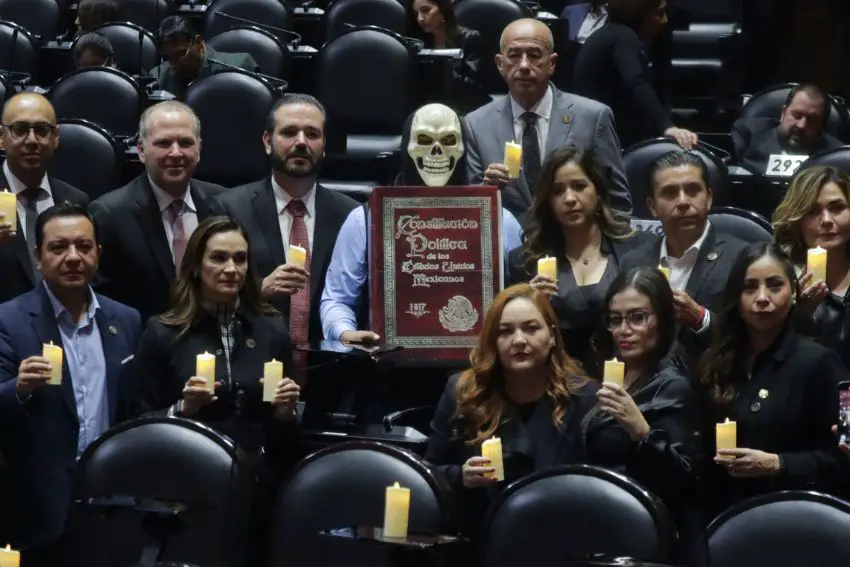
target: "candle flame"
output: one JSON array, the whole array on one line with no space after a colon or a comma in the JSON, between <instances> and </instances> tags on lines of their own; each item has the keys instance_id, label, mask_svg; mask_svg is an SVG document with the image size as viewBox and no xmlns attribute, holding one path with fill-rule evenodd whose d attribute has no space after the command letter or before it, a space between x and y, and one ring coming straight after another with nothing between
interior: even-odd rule
<instances>
[{"instance_id":1,"label":"candle flame","mask_svg":"<svg viewBox=\"0 0 850 567\"><path fill-rule=\"evenodd\" d=\"M393 488L400 488L400 484L397 482L395 482L393 486Z\"/></svg>"},{"instance_id":2,"label":"candle flame","mask_svg":"<svg viewBox=\"0 0 850 567\"><path fill-rule=\"evenodd\" d=\"M11 551L11 547L10 544L7 543L5 547L6 552L7 551Z\"/></svg>"}]
</instances>

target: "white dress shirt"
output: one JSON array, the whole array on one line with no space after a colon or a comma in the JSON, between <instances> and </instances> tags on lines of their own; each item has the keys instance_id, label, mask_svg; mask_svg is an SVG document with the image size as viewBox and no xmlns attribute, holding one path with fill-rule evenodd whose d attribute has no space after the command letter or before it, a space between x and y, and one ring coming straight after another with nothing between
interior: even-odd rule
<instances>
[{"instance_id":1,"label":"white dress shirt","mask_svg":"<svg viewBox=\"0 0 850 567\"><path fill-rule=\"evenodd\" d=\"M538 116L537 125L538 141L540 152L541 164L546 156L546 146L554 97L551 84L547 89L542 99L533 107L528 110ZM522 143L523 131L525 127L525 120L521 117L526 111L511 97L511 105L513 116L513 124L515 137L514 142L520 144Z\"/></svg>"},{"instance_id":2,"label":"white dress shirt","mask_svg":"<svg viewBox=\"0 0 850 567\"><path fill-rule=\"evenodd\" d=\"M603 6L599 8L599 13L594 13L592 10L588 12L576 36L576 41L581 44L585 43L589 36L604 25L607 21L608 15L606 8Z\"/></svg>"},{"instance_id":3,"label":"white dress shirt","mask_svg":"<svg viewBox=\"0 0 850 567\"><path fill-rule=\"evenodd\" d=\"M183 215L183 221L187 239L190 237L199 224L196 207L195 207L189 185L182 196L175 198L161 188L149 177L149 181L155 197L162 219L167 241L171 250L173 258L173 233L170 214L168 210L172 202L178 199L182 199L186 206Z\"/></svg>"},{"instance_id":4,"label":"white dress shirt","mask_svg":"<svg viewBox=\"0 0 850 567\"><path fill-rule=\"evenodd\" d=\"M709 221L706 221L706 225L702 234L678 259L669 256L666 235L662 240L660 252L660 265L668 267L670 271L670 285L673 290L685 291L688 284L698 258L701 249L706 239L711 226ZM705 316L697 332L703 332L710 325L710 312L706 309Z\"/></svg>"},{"instance_id":5,"label":"white dress shirt","mask_svg":"<svg viewBox=\"0 0 850 567\"><path fill-rule=\"evenodd\" d=\"M43 191L40 193L36 202L36 208L39 214L43 212L54 205L54 201L48 179L47 173L43 177L39 186ZM16 195L29 188L12 174L7 162L3 162L3 172L9 185L9 191ZM16 205L18 217L21 227L26 227L26 210L25 205L19 198ZM21 230L22 236L26 238L25 230ZM34 243L27 243L33 246Z\"/></svg>"},{"instance_id":6,"label":"white dress shirt","mask_svg":"<svg viewBox=\"0 0 850 567\"><path fill-rule=\"evenodd\" d=\"M272 176L272 185L278 214L280 231L282 239L283 248L286 254L289 248L289 239L293 218L286 208L293 197L279 185ZM301 198L306 208L305 222L308 234L309 248L310 253L312 254L312 245L314 241L315 223L315 202L316 184Z\"/></svg>"}]
</instances>

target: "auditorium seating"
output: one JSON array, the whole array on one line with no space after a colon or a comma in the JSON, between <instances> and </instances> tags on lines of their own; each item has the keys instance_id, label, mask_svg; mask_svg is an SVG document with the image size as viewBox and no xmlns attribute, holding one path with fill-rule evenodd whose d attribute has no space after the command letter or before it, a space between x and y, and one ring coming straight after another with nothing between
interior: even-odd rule
<instances>
[{"instance_id":1,"label":"auditorium seating","mask_svg":"<svg viewBox=\"0 0 850 567\"><path fill-rule=\"evenodd\" d=\"M772 227L766 219L757 213L734 207L716 207L709 212L709 219L713 226L720 231L734 236L749 243L768 242L772 239Z\"/></svg>"},{"instance_id":2,"label":"auditorium seating","mask_svg":"<svg viewBox=\"0 0 850 567\"><path fill-rule=\"evenodd\" d=\"M56 37L60 29L60 19L62 15L59 4L57 0L0 0L0 19L14 22L20 25L36 37L45 41Z\"/></svg>"},{"instance_id":3,"label":"auditorium seating","mask_svg":"<svg viewBox=\"0 0 850 567\"><path fill-rule=\"evenodd\" d=\"M212 37L225 30L250 24L280 28L277 30L269 29L282 43L287 44L294 39L291 31L293 22L290 8L281 0L213 0L207 7L203 17L203 32L208 36Z\"/></svg>"},{"instance_id":4,"label":"auditorium seating","mask_svg":"<svg viewBox=\"0 0 850 567\"><path fill-rule=\"evenodd\" d=\"M833 166L844 170L850 172L850 145L829 150L825 150L811 156L798 168L798 172L814 166Z\"/></svg>"},{"instance_id":5,"label":"auditorium seating","mask_svg":"<svg viewBox=\"0 0 850 567\"><path fill-rule=\"evenodd\" d=\"M12 21L0 21L0 70L7 75L11 72L11 80L7 83L38 85L40 58L40 44L33 35L21 26Z\"/></svg>"},{"instance_id":6,"label":"auditorium seating","mask_svg":"<svg viewBox=\"0 0 850 567\"><path fill-rule=\"evenodd\" d=\"M325 19L326 31L326 42L331 41L348 31L351 27L372 26L380 27L396 33L402 36L406 35L407 20L404 5L397 0L334 0L329 4Z\"/></svg>"},{"instance_id":7,"label":"auditorium seating","mask_svg":"<svg viewBox=\"0 0 850 567\"><path fill-rule=\"evenodd\" d=\"M280 40L271 33L255 26L238 26L223 31L205 40L208 45L219 52L241 52L250 54L259 66L262 73L268 75L285 79L290 77L292 62L292 56L290 52Z\"/></svg>"},{"instance_id":8,"label":"auditorium seating","mask_svg":"<svg viewBox=\"0 0 850 567\"><path fill-rule=\"evenodd\" d=\"M137 76L145 73L159 64L160 60L156 37L150 32L138 25L130 22L112 23L100 27L94 30L108 39L115 53L115 61L119 69L131 75Z\"/></svg>"},{"instance_id":9,"label":"auditorium seating","mask_svg":"<svg viewBox=\"0 0 850 567\"><path fill-rule=\"evenodd\" d=\"M177 3L169 0L121 0L120 7L120 14L124 20L137 24L143 28L155 33L157 31L162 20L171 15L176 11Z\"/></svg>"},{"instance_id":10,"label":"auditorium seating","mask_svg":"<svg viewBox=\"0 0 850 567\"><path fill-rule=\"evenodd\" d=\"M125 159L124 147L105 129L91 122L81 119L70 118L59 121L60 142L51 161L50 174L86 192L92 200L121 185L123 167Z\"/></svg>"}]
</instances>

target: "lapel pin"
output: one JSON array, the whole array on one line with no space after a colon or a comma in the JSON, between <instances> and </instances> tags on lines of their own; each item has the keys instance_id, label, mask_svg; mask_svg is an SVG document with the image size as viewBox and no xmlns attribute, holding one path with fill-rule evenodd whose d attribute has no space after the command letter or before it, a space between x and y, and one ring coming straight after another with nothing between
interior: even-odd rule
<instances>
[{"instance_id":1,"label":"lapel pin","mask_svg":"<svg viewBox=\"0 0 850 567\"><path fill-rule=\"evenodd\" d=\"M254 340L250 338L246 340L246 346L250 349L252 349L256 347L256 344Z\"/></svg>"},{"instance_id":2,"label":"lapel pin","mask_svg":"<svg viewBox=\"0 0 850 567\"><path fill-rule=\"evenodd\" d=\"M716 260L718 256L716 252L712 251L707 255L707 259L710 261L714 261Z\"/></svg>"},{"instance_id":3,"label":"lapel pin","mask_svg":"<svg viewBox=\"0 0 850 567\"><path fill-rule=\"evenodd\" d=\"M564 115L562 119L563 124L568 125L569 125L571 121L571 117L568 115Z\"/></svg>"},{"instance_id":4,"label":"lapel pin","mask_svg":"<svg viewBox=\"0 0 850 567\"><path fill-rule=\"evenodd\" d=\"M750 409L751 413L756 413L760 411L761 407L761 406L760 402L756 401L751 404Z\"/></svg>"},{"instance_id":5,"label":"lapel pin","mask_svg":"<svg viewBox=\"0 0 850 567\"><path fill-rule=\"evenodd\" d=\"M766 389L762 389L758 392L758 396L762 399L767 399L769 396L769 391Z\"/></svg>"},{"instance_id":6,"label":"lapel pin","mask_svg":"<svg viewBox=\"0 0 850 567\"><path fill-rule=\"evenodd\" d=\"M112 335L118 335L119 332L117 327L113 325L110 325L108 328L108 332Z\"/></svg>"}]
</instances>

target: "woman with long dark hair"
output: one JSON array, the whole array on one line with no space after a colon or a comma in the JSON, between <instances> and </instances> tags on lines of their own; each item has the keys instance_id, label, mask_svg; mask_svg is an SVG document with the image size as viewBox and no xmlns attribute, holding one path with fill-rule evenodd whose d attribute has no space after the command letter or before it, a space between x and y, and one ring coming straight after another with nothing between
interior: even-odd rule
<instances>
[{"instance_id":1,"label":"woman with long dark hair","mask_svg":"<svg viewBox=\"0 0 850 567\"><path fill-rule=\"evenodd\" d=\"M774 243L750 245L736 261L731 271L720 314L719 331L701 363L699 375L707 400L707 414L711 419L704 432L710 448L715 448L715 424L729 420L736 423L738 448L717 450L716 466L710 468L707 506L716 513L737 502L760 494L789 489L810 489L834 493L846 484L848 469L831 429L839 414L837 383L849 377L835 352L797 333L793 320L800 293L794 266L790 258Z\"/></svg>"}]
</instances>

